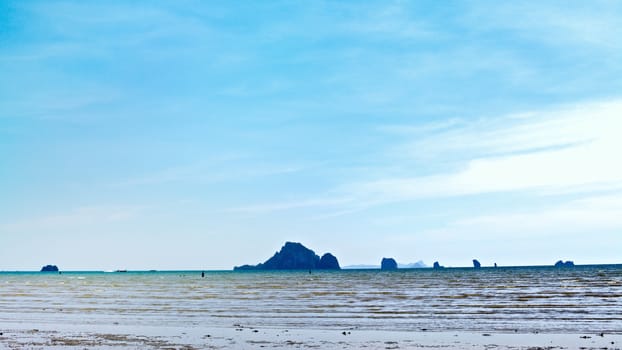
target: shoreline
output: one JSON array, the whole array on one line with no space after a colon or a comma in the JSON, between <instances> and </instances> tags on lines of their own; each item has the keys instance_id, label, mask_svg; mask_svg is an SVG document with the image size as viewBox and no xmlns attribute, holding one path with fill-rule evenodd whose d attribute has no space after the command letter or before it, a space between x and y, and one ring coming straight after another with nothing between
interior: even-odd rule
<instances>
[{"instance_id":1,"label":"shoreline","mask_svg":"<svg viewBox=\"0 0 622 350\"><path fill-rule=\"evenodd\" d=\"M55 272L35 270L0 270L0 274L31 274L52 275L59 272L73 274L110 273L114 274L125 273L202 273L214 273L233 272L240 273L275 272L306 272L310 269L253 269L247 270L221 269L207 269L142 269L106 270L97 269L89 270L69 270L61 269ZM572 271L572 269L591 268L622 268L622 263L598 263L596 264L576 264L570 267L559 267L551 264L535 265L506 265L490 266L486 265L476 269L472 266L444 266L441 268L435 268L431 266L421 267L399 267L391 272L399 271L426 270L434 271L455 270L499 270L530 269L558 269L568 271ZM375 267L371 265L367 267L361 267L345 266L335 270L329 270L313 269L311 270L317 272L354 271L386 271L381 269L379 265Z\"/></svg>"},{"instance_id":2,"label":"shoreline","mask_svg":"<svg viewBox=\"0 0 622 350\"><path fill-rule=\"evenodd\" d=\"M270 328L258 328L236 324L229 327L194 326L190 327L107 325L95 325L0 323L0 349L30 348L47 349L94 349L116 349L129 348L152 349L183 349L187 350L200 349L290 349L294 348L311 349L420 349L532 349L622 349L622 334L544 333L518 333L447 331L419 331L415 332L399 331L344 329Z\"/></svg>"}]
</instances>

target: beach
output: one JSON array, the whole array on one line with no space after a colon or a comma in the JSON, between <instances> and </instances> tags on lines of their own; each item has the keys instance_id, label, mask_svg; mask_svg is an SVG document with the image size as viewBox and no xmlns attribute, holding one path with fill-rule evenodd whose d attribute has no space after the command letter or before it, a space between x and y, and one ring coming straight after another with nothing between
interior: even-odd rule
<instances>
[{"instance_id":1,"label":"beach","mask_svg":"<svg viewBox=\"0 0 622 350\"><path fill-rule=\"evenodd\" d=\"M79 326L51 326L35 328L20 324L5 325L0 340L0 349L129 349L328 349L502 349L622 349L622 334L539 334L461 332L457 331L445 332L407 332L359 330L281 329L260 329L238 325L226 328L222 327L135 327L113 326L107 327Z\"/></svg>"},{"instance_id":2,"label":"beach","mask_svg":"<svg viewBox=\"0 0 622 350\"><path fill-rule=\"evenodd\" d=\"M558 269L550 267L459 269L418 269L384 272L379 270L322 272L280 271L254 272L209 271L203 275L201 271L129 272L0 273L0 349L112 349L290 349L294 348L343 349L622 349L622 268L619 264Z\"/></svg>"}]
</instances>

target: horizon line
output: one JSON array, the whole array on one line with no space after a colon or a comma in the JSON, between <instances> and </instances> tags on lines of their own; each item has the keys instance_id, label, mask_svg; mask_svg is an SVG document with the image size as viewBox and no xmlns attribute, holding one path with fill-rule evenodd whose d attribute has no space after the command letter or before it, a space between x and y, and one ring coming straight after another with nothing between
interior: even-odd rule
<instances>
[{"instance_id":1,"label":"horizon line","mask_svg":"<svg viewBox=\"0 0 622 350\"><path fill-rule=\"evenodd\" d=\"M0 273L49 273L53 274L58 272L67 273L82 273L86 272L93 273L114 273L112 274L124 273L167 272L171 273L184 272L234 272L233 268L229 269L145 269L147 270L140 269L134 270L130 269L116 270L65 270L59 269L59 271L23 270L0 270ZM487 269L520 268L551 268L570 269L578 267L613 266L622 266L622 262L616 263L579 264L570 267L556 267L555 264L543 265L515 265L481 266L479 269L472 266L444 266L440 269L436 269L432 266L418 267L400 267L396 270L436 270L459 269L470 269L468 270ZM348 265L340 268L340 270L350 270L356 271L373 270L381 270L380 265ZM243 273L254 272L289 271L306 271L310 269L271 269L269 270L256 270L234 271ZM326 270L312 269L314 271L324 271ZM338 270L325 271L328 272L333 272Z\"/></svg>"}]
</instances>

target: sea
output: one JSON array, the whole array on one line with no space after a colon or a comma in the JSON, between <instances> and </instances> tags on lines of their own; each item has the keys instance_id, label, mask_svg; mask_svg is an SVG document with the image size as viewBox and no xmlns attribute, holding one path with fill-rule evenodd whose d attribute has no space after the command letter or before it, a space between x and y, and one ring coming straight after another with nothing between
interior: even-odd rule
<instances>
[{"instance_id":1,"label":"sea","mask_svg":"<svg viewBox=\"0 0 622 350\"><path fill-rule=\"evenodd\" d=\"M526 267L419 269L402 269L395 271L365 270L317 271L206 271L203 278L200 271L73 272L53 273L27 272L0 272L0 324L53 325L197 326L223 327L242 326L271 328L352 329L404 331L471 331L576 333L595 332L622 334L622 265L593 265L570 268L540 267Z\"/></svg>"}]
</instances>

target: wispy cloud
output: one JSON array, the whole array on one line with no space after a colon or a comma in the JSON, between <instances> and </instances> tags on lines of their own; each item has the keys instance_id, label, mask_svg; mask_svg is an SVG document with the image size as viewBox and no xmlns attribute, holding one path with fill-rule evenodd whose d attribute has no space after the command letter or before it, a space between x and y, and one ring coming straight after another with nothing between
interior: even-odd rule
<instances>
[{"instance_id":1,"label":"wispy cloud","mask_svg":"<svg viewBox=\"0 0 622 350\"><path fill-rule=\"evenodd\" d=\"M149 172L110 184L111 188L156 185L184 182L202 184L207 183L226 182L263 177L286 175L303 171L306 167L299 165L258 164L252 160L252 157L240 155L232 155L200 161L190 164L173 166Z\"/></svg>"},{"instance_id":2,"label":"wispy cloud","mask_svg":"<svg viewBox=\"0 0 622 350\"><path fill-rule=\"evenodd\" d=\"M562 237L590 234L596 234L600 235L622 228L622 193L617 193L599 196L591 196L544 209L514 212L503 212L492 215L484 215L453 221L442 227L423 232L423 236L437 239L448 240L458 239L463 240L473 239L478 240L484 240L502 237L512 237L520 239L529 238L544 238L548 236Z\"/></svg>"},{"instance_id":3,"label":"wispy cloud","mask_svg":"<svg viewBox=\"0 0 622 350\"><path fill-rule=\"evenodd\" d=\"M497 30L502 29L515 31L523 36L527 36L532 40L540 41L555 45L562 44L570 44L587 45L607 49L619 48L622 43L619 39L622 33L617 15L618 3L607 1L595 2L588 5L580 2L570 5L565 1L560 2L539 3L525 2L500 2L487 4L492 6L472 6L465 17L469 27L485 30Z\"/></svg>"},{"instance_id":4,"label":"wispy cloud","mask_svg":"<svg viewBox=\"0 0 622 350\"><path fill-rule=\"evenodd\" d=\"M406 152L408 157L423 158L452 156L459 154L474 158L503 155L508 153L535 152L543 149L578 145L593 141L610 141L615 139L610 131L612 127L616 130L620 127L617 118L622 107L622 102L617 100L568 105L547 109L528 111L507 116L473 119L455 119L443 128L431 126L392 126L389 131L402 133L408 136L412 128L429 131L425 133L411 133L412 141L407 142L396 151Z\"/></svg>"},{"instance_id":5,"label":"wispy cloud","mask_svg":"<svg viewBox=\"0 0 622 350\"><path fill-rule=\"evenodd\" d=\"M347 32L352 32L368 36L372 35L376 35L388 40L421 39L432 39L437 38L440 33L434 31L430 25L421 19L412 18L410 15L414 12L407 8L403 2L387 2L383 8L371 8L361 16L357 16L356 20L348 21L340 26Z\"/></svg>"},{"instance_id":6,"label":"wispy cloud","mask_svg":"<svg viewBox=\"0 0 622 350\"><path fill-rule=\"evenodd\" d=\"M340 206L350 203L354 200L346 197L340 198L334 197L336 198L321 198L302 200L283 201L283 202L259 204L232 208L226 211L233 213L252 214L259 214L280 211L310 207L324 207L322 208Z\"/></svg>"},{"instance_id":7,"label":"wispy cloud","mask_svg":"<svg viewBox=\"0 0 622 350\"><path fill-rule=\"evenodd\" d=\"M553 110L540 111L497 119L483 119L471 125L467 121L462 125L410 143L411 156L424 162L431 159L451 161L459 170L420 177L385 178L345 185L343 190L374 201L387 202L433 197L455 196L508 191L543 190L582 188L591 185L616 189L622 187L622 165L617 160L617 150L622 149L622 140L618 137L622 132L622 101L612 101L586 104Z\"/></svg>"},{"instance_id":8,"label":"wispy cloud","mask_svg":"<svg viewBox=\"0 0 622 350\"><path fill-rule=\"evenodd\" d=\"M453 121L449 124L422 126L387 127L381 129L390 132L413 133L415 139L400 147L405 152L404 161L416 167L427 162L448 163L447 170L424 176L377 177L368 180L345 183L333 189L325 197L335 196L341 200L321 199L302 199L298 202L260 205L262 211L324 206L330 207L331 212L348 213L384 204L429 198L450 197L517 191L537 195L551 194L556 191L566 193L585 193L592 189L600 191L622 189L622 165L618 160L618 150L622 149L622 119L622 101L614 100L603 102L593 102L495 118L483 118L476 121ZM430 131L422 134L421 130Z\"/></svg>"},{"instance_id":9,"label":"wispy cloud","mask_svg":"<svg viewBox=\"0 0 622 350\"><path fill-rule=\"evenodd\" d=\"M64 212L59 212L21 220L12 222L0 223L0 231L10 234L18 233L24 231L40 231L66 229L74 229L77 227L94 227L111 223L126 221L135 217L148 208L144 206L133 206L129 205L115 206L85 206L73 208Z\"/></svg>"}]
</instances>

